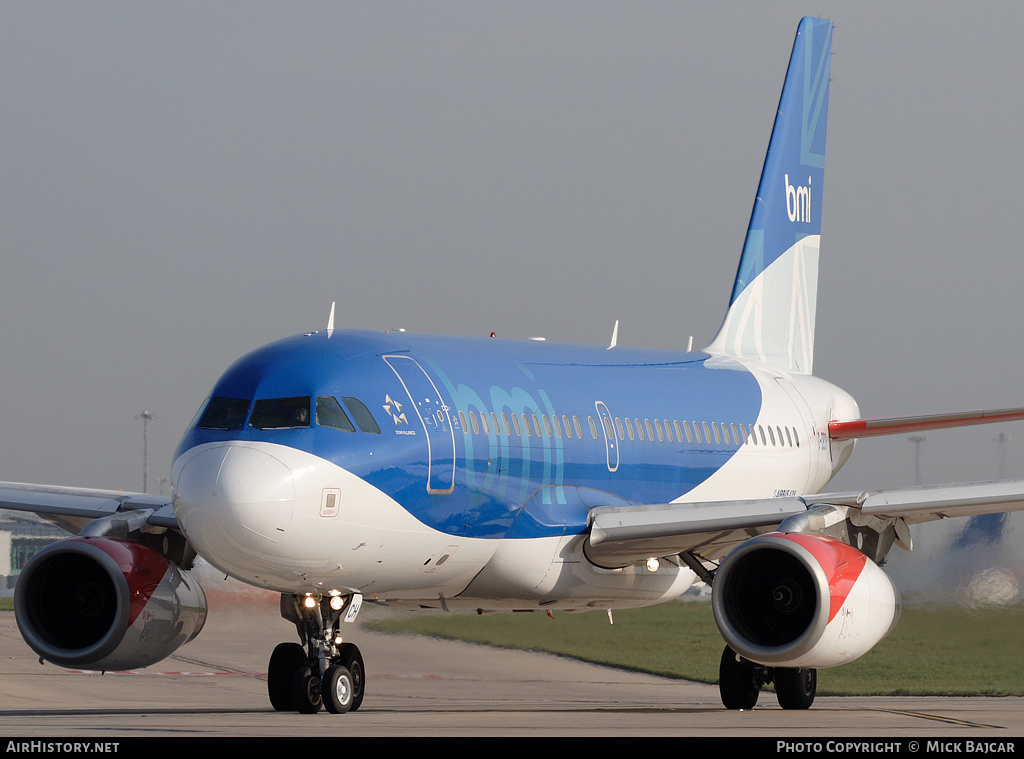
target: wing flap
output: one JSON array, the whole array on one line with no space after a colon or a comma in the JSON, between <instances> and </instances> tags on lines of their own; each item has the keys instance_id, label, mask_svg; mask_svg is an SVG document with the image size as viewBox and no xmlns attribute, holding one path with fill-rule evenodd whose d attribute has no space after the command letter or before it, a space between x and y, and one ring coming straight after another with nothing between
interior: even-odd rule
<instances>
[{"instance_id":1,"label":"wing flap","mask_svg":"<svg viewBox=\"0 0 1024 759\"><path fill-rule=\"evenodd\" d=\"M120 512L151 508L154 512L148 519L149 524L177 530L177 523L170 497L118 491L6 482L0 482L0 509L31 512L72 533L78 533L91 521Z\"/></svg>"},{"instance_id":2,"label":"wing flap","mask_svg":"<svg viewBox=\"0 0 1024 759\"><path fill-rule=\"evenodd\" d=\"M690 550L717 559L719 551L725 551L748 538L773 529L788 516L805 511L807 506L802 498L772 498L755 500L637 505L625 507L596 507L590 511L590 532L583 547L588 559L596 565L609 568L626 566L653 557L664 557Z\"/></svg>"},{"instance_id":3,"label":"wing flap","mask_svg":"<svg viewBox=\"0 0 1024 759\"><path fill-rule=\"evenodd\" d=\"M881 491L862 494L859 500L859 507L863 514L885 518L902 518L911 523L954 517L964 517L1012 511L1024 510L1024 479L986 482L967 483Z\"/></svg>"},{"instance_id":4,"label":"wing flap","mask_svg":"<svg viewBox=\"0 0 1024 759\"><path fill-rule=\"evenodd\" d=\"M622 507L602 506L592 508L589 513L589 533L584 544L584 551L588 559L597 566L615 568L642 562L652 557L665 557L689 551L706 560L718 560L740 543L753 536L774 530L786 519L816 506L843 506L860 511L861 515L882 520L900 520L909 524L948 518L1024 510L1024 480L1007 480L872 491L859 491L794 497L698 503L636 504Z\"/></svg>"}]
</instances>

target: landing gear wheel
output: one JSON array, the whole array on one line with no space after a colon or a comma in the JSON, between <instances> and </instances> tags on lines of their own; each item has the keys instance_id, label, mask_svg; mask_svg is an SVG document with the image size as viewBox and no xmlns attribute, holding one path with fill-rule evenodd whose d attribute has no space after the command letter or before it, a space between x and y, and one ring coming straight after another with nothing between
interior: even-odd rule
<instances>
[{"instance_id":1,"label":"landing gear wheel","mask_svg":"<svg viewBox=\"0 0 1024 759\"><path fill-rule=\"evenodd\" d=\"M341 646L340 656L338 658L337 663L345 667L351 673L353 696L350 711L358 710L362 702L365 691L365 670L361 654L356 644L346 643Z\"/></svg>"},{"instance_id":2,"label":"landing gear wheel","mask_svg":"<svg viewBox=\"0 0 1024 759\"><path fill-rule=\"evenodd\" d=\"M813 703L816 693L816 669L808 669L776 668L774 674L774 681L779 703L783 709L808 709Z\"/></svg>"},{"instance_id":3,"label":"landing gear wheel","mask_svg":"<svg viewBox=\"0 0 1024 759\"><path fill-rule=\"evenodd\" d=\"M281 643L275 649L270 659L268 670L268 690L271 703L274 709L278 711L295 711L295 704L292 689L294 677L299 668L306 662L306 656L302 646L296 643Z\"/></svg>"},{"instance_id":4,"label":"landing gear wheel","mask_svg":"<svg viewBox=\"0 0 1024 759\"><path fill-rule=\"evenodd\" d=\"M340 664L334 664L329 667L323 676L321 689L323 703L327 711L334 714L345 714L353 707L354 690L353 675L346 667Z\"/></svg>"},{"instance_id":5,"label":"landing gear wheel","mask_svg":"<svg viewBox=\"0 0 1024 759\"><path fill-rule=\"evenodd\" d=\"M720 661L720 695L724 706L728 709L751 709L756 705L762 683L758 673L758 666L741 658L727 645Z\"/></svg>"},{"instance_id":6,"label":"landing gear wheel","mask_svg":"<svg viewBox=\"0 0 1024 759\"><path fill-rule=\"evenodd\" d=\"M303 664L294 673L292 684L292 696L294 703L294 707L299 713L314 714L318 712L322 704L321 681L317 675L307 664Z\"/></svg>"}]
</instances>

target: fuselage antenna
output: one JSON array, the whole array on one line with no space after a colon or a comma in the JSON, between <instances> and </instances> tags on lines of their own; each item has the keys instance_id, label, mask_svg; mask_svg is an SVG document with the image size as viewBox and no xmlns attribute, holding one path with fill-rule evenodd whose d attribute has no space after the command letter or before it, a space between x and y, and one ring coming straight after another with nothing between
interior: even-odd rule
<instances>
[{"instance_id":1,"label":"fuselage antenna","mask_svg":"<svg viewBox=\"0 0 1024 759\"><path fill-rule=\"evenodd\" d=\"M614 324L612 337L611 342L607 349L610 350L616 346L617 342L617 334L619 322L617 319Z\"/></svg>"}]
</instances>

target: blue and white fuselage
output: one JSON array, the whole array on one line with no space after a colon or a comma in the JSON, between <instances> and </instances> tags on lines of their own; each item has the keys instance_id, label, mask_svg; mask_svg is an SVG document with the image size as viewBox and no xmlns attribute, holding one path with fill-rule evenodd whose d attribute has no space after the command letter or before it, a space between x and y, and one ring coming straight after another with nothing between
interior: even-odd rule
<instances>
[{"instance_id":1,"label":"blue and white fuselage","mask_svg":"<svg viewBox=\"0 0 1024 759\"><path fill-rule=\"evenodd\" d=\"M248 354L228 370L179 446L174 467L176 513L187 537L218 569L247 582L286 593L357 591L371 598L500 608L530 603L535 607L638 606L679 594L694 582L693 572L672 564L653 573L642 566L607 571L588 564L581 552L590 507L601 505L768 497L818 492L840 462L828 442L826 425L837 404L855 409L847 395L819 380L738 359L699 353L567 345L557 343L324 330L283 340ZM237 405L233 416L216 413L230 401Z\"/></svg>"},{"instance_id":2,"label":"blue and white fuselage","mask_svg":"<svg viewBox=\"0 0 1024 759\"><path fill-rule=\"evenodd\" d=\"M333 312L328 328L272 343L238 360L218 382L175 452L173 502L150 495L0 482L0 506L40 512L79 533L38 553L22 570L14 600L19 629L40 658L70 667L131 668L159 661L200 632L206 617L206 597L189 573L197 555L238 580L281 593L281 615L295 624L300 642L281 642L268 664L268 696L277 711L358 710L366 690L363 657L340 629L357 614L363 597L396 605L449 609L607 609L648 605L676 597L698 578L711 584L714 619L726 643L718 671L723 704L732 709L752 709L762 684L773 683L782 708L807 709L814 699L817 669L854 661L887 635L900 617L899 592L880 568L893 544L910 549L912 523L1024 509L1024 480L818 494L849 456L856 438L1024 418L1021 408L886 419L862 419L851 396L812 374L832 30L828 20L802 19L794 45L726 316L717 335L703 352L643 350L553 343L333 330Z\"/></svg>"},{"instance_id":3,"label":"blue and white fuselage","mask_svg":"<svg viewBox=\"0 0 1024 759\"><path fill-rule=\"evenodd\" d=\"M563 607L642 605L680 594L695 576L675 562L655 573L636 563L603 571L583 558L582 545L593 507L794 496L817 491L842 462L851 444L831 445L826 426L835 418L856 419L856 405L841 391L811 377L832 27L828 21L803 19L798 30L726 318L706 352L675 352L452 337L325 330L276 342L239 360L222 378L176 453L174 508L179 525L200 555L237 579L292 594L347 590L373 597L503 607L529 604Z\"/></svg>"}]
</instances>

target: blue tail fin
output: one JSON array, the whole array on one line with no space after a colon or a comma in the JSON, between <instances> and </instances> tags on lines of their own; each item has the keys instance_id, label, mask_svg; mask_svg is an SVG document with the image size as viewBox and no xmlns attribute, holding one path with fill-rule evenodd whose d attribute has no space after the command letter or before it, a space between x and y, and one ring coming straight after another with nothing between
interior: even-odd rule
<instances>
[{"instance_id":1,"label":"blue tail fin","mask_svg":"<svg viewBox=\"0 0 1024 759\"><path fill-rule=\"evenodd\" d=\"M797 373L812 373L820 223L824 182L824 163L831 55L832 22L805 17L799 26L728 310L720 331L708 348L708 352L766 362Z\"/></svg>"}]
</instances>

